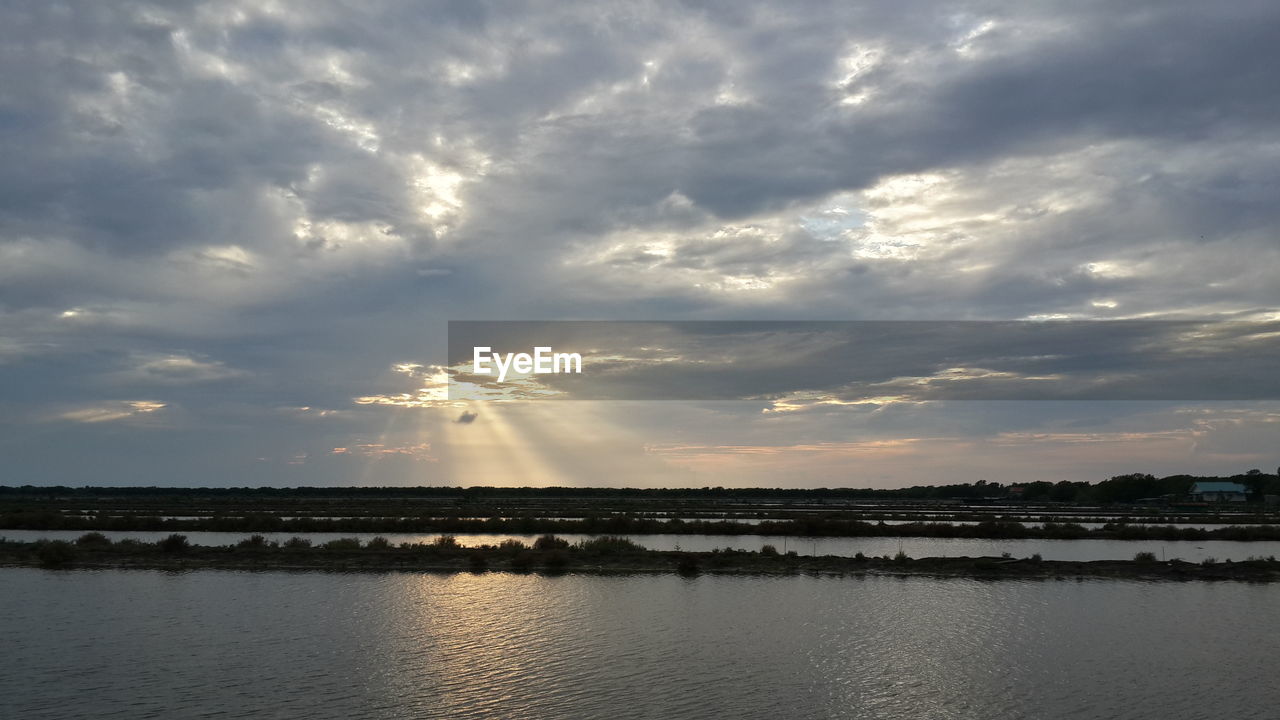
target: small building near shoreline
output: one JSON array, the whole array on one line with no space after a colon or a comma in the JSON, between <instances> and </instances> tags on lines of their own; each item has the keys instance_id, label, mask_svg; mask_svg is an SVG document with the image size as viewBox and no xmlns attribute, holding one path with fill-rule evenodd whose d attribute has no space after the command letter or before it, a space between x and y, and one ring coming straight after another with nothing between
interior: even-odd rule
<instances>
[{"instance_id":1,"label":"small building near shoreline","mask_svg":"<svg viewBox=\"0 0 1280 720\"><path fill-rule=\"evenodd\" d=\"M1193 500L1201 502L1247 502L1247 488L1241 484L1230 482L1202 481L1194 483L1190 493Z\"/></svg>"}]
</instances>

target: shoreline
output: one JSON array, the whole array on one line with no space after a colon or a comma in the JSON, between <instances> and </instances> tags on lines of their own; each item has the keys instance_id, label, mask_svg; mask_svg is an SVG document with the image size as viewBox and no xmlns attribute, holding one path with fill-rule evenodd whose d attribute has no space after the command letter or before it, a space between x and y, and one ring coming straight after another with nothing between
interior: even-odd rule
<instances>
[{"instance_id":1,"label":"shoreline","mask_svg":"<svg viewBox=\"0 0 1280 720\"><path fill-rule=\"evenodd\" d=\"M635 550L603 551L574 547L535 550L489 546L481 548L454 548L425 545L377 548L188 546L167 550L159 543L136 543L94 546L55 541L39 541L31 543L6 543L0 550L0 566L74 570L136 569L174 571L210 569L252 571L355 572L504 572L548 574L678 574L684 576L727 574L739 575L904 576L947 577L982 579L1103 579L1280 582L1280 561L1269 559L1200 564L1183 561L1132 560L1064 561L994 557L949 557L941 558L806 556L755 551L715 551L711 552Z\"/></svg>"}]
</instances>

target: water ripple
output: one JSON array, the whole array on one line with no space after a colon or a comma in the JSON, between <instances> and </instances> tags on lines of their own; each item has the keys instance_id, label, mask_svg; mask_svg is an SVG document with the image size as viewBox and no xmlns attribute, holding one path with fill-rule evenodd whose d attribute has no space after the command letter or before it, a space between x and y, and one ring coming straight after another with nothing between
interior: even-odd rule
<instances>
[{"instance_id":1,"label":"water ripple","mask_svg":"<svg viewBox=\"0 0 1280 720\"><path fill-rule=\"evenodd\" d=\"M1280 643L1268 630L1280 621L1280 586L1110 581L982 581L926 578L612 577L487 574L360 574L118 571L78 572L0 569L0 718L45 718L618 718L1134 718L1265 717L1280 701L1267 669Z\"/></svg>"}]
</instances>

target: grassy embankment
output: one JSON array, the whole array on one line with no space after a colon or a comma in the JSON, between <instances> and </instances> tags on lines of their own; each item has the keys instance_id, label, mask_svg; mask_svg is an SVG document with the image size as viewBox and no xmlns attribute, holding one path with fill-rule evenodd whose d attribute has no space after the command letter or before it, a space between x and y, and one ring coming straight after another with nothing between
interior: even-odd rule
<instances>
[{"instance_id":1,"label":"grassy embankment","mask_svg":"<svg viewBox=\"0 0 1280 720\"><path fill-rule=\"evenodd\" d=\"M1160 562L1148 553L1139 553L1131 561L1045 561L1038 558L935 558L913 559L901 554L895 557L815 557L781 553L767 545L757 552L726 550L707 552L651 551L620 537L600 537L573 545L555 536L543 536L529 546L513 539L492 547L464 548L449 536L428 544L393 545L380 537L363 544L355 538L338 539L318 546L299 538L277 545L255 535L233 546L197 546L176 534L156 543L124 540L113 542L99 533L89 533L74 541L0 542L0 565L73 569L152 569L175 570L206 569L253 570L385 571L596 573L677 573L691 577L702 573L954 576L995 579L1038 578L1127 578L1138 579L1280 581L1280 563L1273 558L1217 563Z\"/></svg>"}]
</instances>

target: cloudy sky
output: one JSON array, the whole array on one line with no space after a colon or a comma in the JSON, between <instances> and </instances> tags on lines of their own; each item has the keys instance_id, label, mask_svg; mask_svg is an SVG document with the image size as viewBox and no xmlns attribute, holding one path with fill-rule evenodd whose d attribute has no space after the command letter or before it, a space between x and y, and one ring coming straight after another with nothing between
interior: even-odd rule
<instances>
[{"instance_id":1,"label":"cloudy sky","mask_svg":"<svg viewBox=\"0 0 1280 720\"><path fill-rule=\"evenodd\" d=\"M1247 401L819 402L796 400L456 404L435 391L450 320L809 320L1280 319L1280 42L1280 7L1272 2L633 3L121 2L0 3L0 483L161 485L452 484L887 486L941 482L1096 479L1126 472L1227 474L1279 464L1280 403Z\"/></svg>"}]
</instances>

